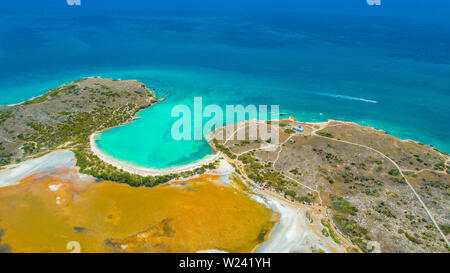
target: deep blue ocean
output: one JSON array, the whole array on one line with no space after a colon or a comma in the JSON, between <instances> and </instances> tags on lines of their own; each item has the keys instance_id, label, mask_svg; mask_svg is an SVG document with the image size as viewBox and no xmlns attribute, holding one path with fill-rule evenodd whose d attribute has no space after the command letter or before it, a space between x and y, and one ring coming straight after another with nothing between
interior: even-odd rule
<instances>
[{"instance_id":1,"label":"deep blue ocean","mask_svg":"<svg viewBox=\"0 0 450 273\"><path fill-rule=\"evenodd\" d=\"M169 98L164 102L140 113L144 118L129 125L103 133L97 143L105 152L120 159L143 166L161 168L184 164L201 159L211 152L205 141L176 141L170 138L171 125L176 118L170 118L171 107L181 103L191 105L195 96L203 96L203 104L279 104L281 112L286 112L303 121L323 121L329 119L349 120L378 128L403 139L411 139L432 145L445 152L450 152L450 63L450 4L446 1L382 1L380 7L368 6L365 0L343 1L268 1L169 1L165 4L151 1L95 1L82 0L82 6L68 6L65 0L47 0L5 4L0 10L0 104L13 104L43 93L66 82L89 76L122 79L136 79L157 90L157 95L162 96L169 90Z\"/></svg>"}]
</instances>

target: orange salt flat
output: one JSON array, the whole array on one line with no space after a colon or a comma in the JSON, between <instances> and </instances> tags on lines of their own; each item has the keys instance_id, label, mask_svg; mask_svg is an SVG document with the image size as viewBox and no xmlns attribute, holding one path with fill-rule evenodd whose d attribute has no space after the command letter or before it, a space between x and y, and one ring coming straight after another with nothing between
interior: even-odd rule
<instances>
[{"instance_id":1,"label":"orange salt flat","mask_svg":"<svg viewBox=\"0 0 450 273\"><path fill-rule=\"evenodd\" d=\"M82 252L192 252L215 249L233 252L249 252L266 238L275 223L276 215L262 204L258 203L238 189L221 182L219 175L202 175L190 180L173 182L151 188L137 187L111 182L95 182L91 179L80 179L75 170L66 168L52 173L41 173L27 177L17 185L0 188L0 228L5 231L0 244L8 244L14 252L69 252L66 247L69 241L79 242Z\"/></svg>"}]
</instances>

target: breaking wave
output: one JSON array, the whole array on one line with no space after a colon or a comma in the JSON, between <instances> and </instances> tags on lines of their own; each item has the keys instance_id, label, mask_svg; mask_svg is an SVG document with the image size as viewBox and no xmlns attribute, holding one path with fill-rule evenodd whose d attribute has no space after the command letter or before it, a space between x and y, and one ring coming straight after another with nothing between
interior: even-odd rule
<instances>
[{"instance_id":1,"label":"breaking wave","mask_svg":"<svg viewBox=\"0 0 450 273\"><path fill-rule=\"evenodd\" d=\"M377 104L378 102L379 101L362 98L344 95L329 93L322 92L306 91L296 89L284 88L275 88L279 90L293 91L310 94L335 98L345 99L349 100L360 101L364 102Z\"/></svg>"},{"instance_id":2,"label":"breaking wave","mask_svg":"<svg viewBox=\"0 0 450 273\"><path fill-rule=\"evenodd\" d=\"M321 96L325 96L334 98L338 98L350 100L359 101L370 103L374 103L374 104L378 103L378 101L362 98L349 96L336 94L329 93L315 92L305 92Z\"/></svg>"}]
</instances>

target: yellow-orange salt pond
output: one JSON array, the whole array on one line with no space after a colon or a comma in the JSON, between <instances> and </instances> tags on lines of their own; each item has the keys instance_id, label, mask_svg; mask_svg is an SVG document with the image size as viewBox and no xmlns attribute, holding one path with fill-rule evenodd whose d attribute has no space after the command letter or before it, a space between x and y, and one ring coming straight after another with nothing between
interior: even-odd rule
<instances>
[{"instance_id":1,"label":"yellow-orange salt pond","mask_svg":"<svg viewBox=\"0 0 450 273\"><path fill-rule=\"evenodd\" d=\"M268 234L275 224L276 215L262 204L255 201L236 187L221 183L219 176L205 175L186 181L175 182L151 188L130 186L111 182L95 182L90 179L81 180L73 169L60 169L55 175L37 174L22 180L20 184L0 189L0 228L4 230L0 245L8 244L13 252L69 252L66 247L69 242L74 241L79 242L82 252L192 252L203 250L224 250L230 252L250 252L257 245L267 238Z\"/></svg>"}]
</instances>

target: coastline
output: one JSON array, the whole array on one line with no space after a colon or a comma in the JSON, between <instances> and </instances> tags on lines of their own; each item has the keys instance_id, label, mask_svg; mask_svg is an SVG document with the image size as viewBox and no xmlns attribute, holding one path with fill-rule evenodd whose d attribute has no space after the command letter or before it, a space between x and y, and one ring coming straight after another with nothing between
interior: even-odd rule
<instances>
[{"instance_id":1,"label":"coastline","mask_svg":"<svg viewBox=\"0 0 450 273\"><path fill-rule=\"evenodd\" d=\"M161 169L157 169L138 166L115 158L101 151L97 146L95 142L95 137L102 132L128 124L143 117L136 117L137 114L145 108L141 108L132 114L133 118L121 124L95 132L90 137L90 151L97 156L104 162L133 174L144 176L160 176L191 171L214 162L220 158L220 154L216 153L208 156L200 160L184 165ZM13 104L5 105L8 107L12 107L21 105L27 102L47 95L51 90L42 94L20 102ZM159 103L163 101L167 98L157 99L153 91L149 90L145 87ZM96 76L92 76L88 77L85 77L77 81L94 78L98 78L102 79L102 77ZM16 164L9 164L6 166L2 166L5 168L14 167ZM64 86L68 84L61 84L58 89ZM128 80L132 82L137 80ZM37 157L41 159L41 156ZM109 79L114 81L114 79Z\"/></svg>"},{"instance_id":2,"label":"coastline","mask_svg":"<svg viewBox=\"0 0 450 273\"><path fill-rule=\"evenodd\" d=\"M214 154L207 157L198 161L185 165L167 168L161 169L157 169L151 168L141 167L122 161L104 153L99 149L95 142L95 137L100 133L98 132L90 135L90 148L93 153L103 161L117 168L133 174L144 176L159 176L188 171L192 171L205 165L215 162L220 157L219 153Z\"/></svg>"},{"instance_id":3,"label":"coastline","mask_svg":"<svg viewBox=\"0 0 450 273\"><path fill-rule=\"evenodd\" d=\"M36 100L34 99L40 98L44 96L52 90L50 89L42 94L34 96L28 99L21 101L17 103L5 105L8 107L12 107L16 106L21 105L29 101ZM92 77L87 77L81 79L97 78L101 78L100 77L90 76ZM60 85L57 87L55 88L60 88L65 85L67 85L67 83Z\"/></svg>"},{"instance_id":4,"label":"coastline","mask_svg":"<svg viewBox=\"0 0 450 273\"><path fill-rule=\"evenodd\" d=\"M100 76L89 76L85 77L82 77L79 79L75 81L67 83L62 84L55 88L49 90L39 95L34 96L28 99L26 99L17 103L9 104L3 106L11 107L18 106L23 104L29 101L36 100L34 99L40 98L44 96L54 89L59 88L60 88L71 83L74 83L78 81L89 79L96 79L94 78L101 79L107 79L115 81L115 79L109 78L103 78ZM117 79L118 81L122 81L121 79ZM151 90L148 91L152 92Z\"/></svg>"}]
</instances>

